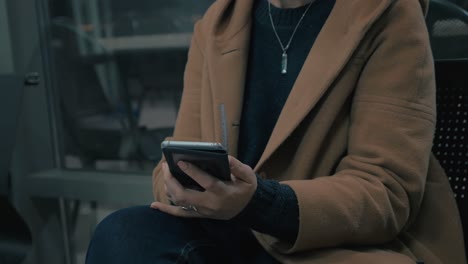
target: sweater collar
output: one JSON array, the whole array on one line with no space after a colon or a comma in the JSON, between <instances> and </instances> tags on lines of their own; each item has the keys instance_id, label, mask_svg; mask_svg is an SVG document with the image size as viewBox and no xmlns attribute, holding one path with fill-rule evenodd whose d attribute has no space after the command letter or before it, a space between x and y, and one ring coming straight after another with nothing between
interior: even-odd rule
<instances>
[{"instance_id":1,"label":"sweater collar","mask_svg":"<svg viewBox=\"0 0 468 264\"><path fill-rule=\"evenodd\" d=\"M271 4L271 12L275 26L284 27L295 27L299 21L301 17L307 9L308 5L303 6L295 8L278 8ZM254 4L254 16L256 21L261 24L270 24L269 11L269 0L256 0ZM308 14L313 10L308 10L310 11L306 14L305 21L309 17ZM317 1L312 4L311 8L313 8Z\"/></svg>"}]
</instances>

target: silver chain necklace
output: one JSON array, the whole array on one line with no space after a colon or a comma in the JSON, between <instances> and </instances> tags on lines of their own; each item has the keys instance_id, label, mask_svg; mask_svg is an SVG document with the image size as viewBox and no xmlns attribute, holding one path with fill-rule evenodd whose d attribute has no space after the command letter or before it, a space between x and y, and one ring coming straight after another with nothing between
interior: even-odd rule
<instances>
[{"instance_id":1,"label":"silver chain necklace","mask_svg":"<svg viewBox=\"0 0 468 264\"><path fill-rule=\"evenodd\" d=\"M288 61L288 57L287 52L298 28L311 6L315 1L315 0L311 1L308 5L306 9L301 17L294 30L286 46L284 46L278 34L275 26L273 20L271 12L271 2L272 1L268 0L269 5L268 5L270 21L274 32L277 39L283 52L282 54L281 67L281 73L286 75L287 71Z\"/></svg>"}]
</instances>

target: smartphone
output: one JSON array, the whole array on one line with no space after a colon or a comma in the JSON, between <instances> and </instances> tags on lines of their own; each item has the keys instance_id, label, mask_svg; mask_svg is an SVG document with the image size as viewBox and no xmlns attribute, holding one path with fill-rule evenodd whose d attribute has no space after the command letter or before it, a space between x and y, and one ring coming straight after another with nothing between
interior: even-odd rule
<instances>
[{"instance_id":1,"label":"smartphone","mask_svg":"<svg viewBox=\"0 0 468 264\"><path fill-rule=\"evenodd\" d=\"M177 164L180 161L185 161L193 164L210 175L224 181L228 181L231 180L231 176L227 151L220 143L212 142L177 141L163 141L161 144L161 148L167 162L169 169L172 174L184 187L203 191L204 189L197 183L180 169Z\"/></svg>"}]
</instances>

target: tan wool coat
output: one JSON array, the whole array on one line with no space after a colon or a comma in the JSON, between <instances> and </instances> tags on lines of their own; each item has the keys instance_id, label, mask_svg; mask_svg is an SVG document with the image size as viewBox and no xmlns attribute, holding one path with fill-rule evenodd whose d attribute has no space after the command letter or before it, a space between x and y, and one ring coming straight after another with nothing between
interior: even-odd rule
<instances>
[{"instance_id":1,"label":"tan wool coat","mask_svg":"<svg viewBox=\"0 0 468 264\"><path fill-rule=\"evenodd\" d=\"M336 0L336 4L309 54L283 109L261 158L254 170L265 178L274 179L290 186L297 195L300 213L299 235L293 245L264 234L254 233L266 250L283 263L326 264L345 263L415 263L416 259L432 263L465 264L461 224L452 193L445 174L431 152L436 119L434 68L424 17L427 7L427 0ZM236 156L243 94L245 84L253 0L217 0L196 25L186 68L184 91L173 139L223 142L226 134L230 155ZM153 172L155 199L166 201L159 165Z\"/></svg>"}]
</instances>

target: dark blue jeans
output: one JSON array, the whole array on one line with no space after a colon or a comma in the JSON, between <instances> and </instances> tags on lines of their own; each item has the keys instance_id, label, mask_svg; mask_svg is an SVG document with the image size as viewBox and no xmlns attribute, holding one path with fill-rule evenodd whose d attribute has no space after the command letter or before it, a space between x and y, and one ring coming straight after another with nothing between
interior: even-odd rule
<instances>
[{"instance_id":1,"label":"dark blue jeans","mask_svg":"<svg viewBox=\"0 0 468 264\"><path fill-rule=\"evenodd\" d=\"M86 260L86 264L118 263L133 263L137 264L156 263L160 264L171 263L188 263L192 264L207 263L277 263L258 243L249 230L228 221L221 221L202 219L189 219L175 217L150 208L149 206L138 206L117 211L105 218L97 227L89 247Z\"/></svg>"}]
</instances>

